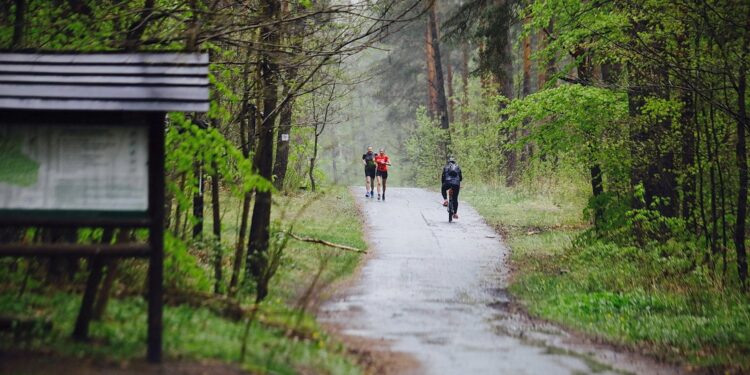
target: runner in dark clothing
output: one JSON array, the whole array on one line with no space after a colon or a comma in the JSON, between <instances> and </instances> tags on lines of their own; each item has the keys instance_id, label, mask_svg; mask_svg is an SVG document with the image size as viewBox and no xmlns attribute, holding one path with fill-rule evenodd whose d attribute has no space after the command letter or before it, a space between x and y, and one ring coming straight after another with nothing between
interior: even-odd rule
<instances>
[{"instance_id":1,"label":"runner in dark clothing","mask_svg":"<svg viewBox=\"0 0 750 375\"><path fill-rule=\"evenodd\" d=\"M375 155L371 146L367 148L367 152L362 156L365 174L365 181L366 197L372 198L374 195L374 183L376 171Z\"/></svg>"},{"instance_id":2,"label":"runner in dark clothing","mask_svg":"<svg viewBox=\"0 0 750 375\"><path fill-rule=\"evenodd\" d=\"M452 199L454 200L454 205L455 213L453 218L458 219L457 211L458 209L458 197L460 189L460 185L462 180L462 173L460 168L453 157L449 157L448 161L443 170L441 178L441 193L444 200L443 205L448 206L447 195L447 189L453 189Z\"/></svg>"}]
</instances>

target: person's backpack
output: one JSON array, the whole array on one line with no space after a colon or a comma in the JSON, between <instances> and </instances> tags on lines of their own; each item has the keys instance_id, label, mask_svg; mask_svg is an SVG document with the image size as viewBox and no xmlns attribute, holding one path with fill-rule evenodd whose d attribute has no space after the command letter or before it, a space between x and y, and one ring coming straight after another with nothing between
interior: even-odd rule
<instances>
[{"instance_id":1,"label":"person's backpack","mask_svg":"<svg viewBox=\"0 0 750 375\"><path fill-rule=\"evenodd\" d=\"M457 164L455 163L449 163L446 167L446 176L450 177L451 178L457 178L459 175L460 170Z\"/></svg>"}]
</instances>

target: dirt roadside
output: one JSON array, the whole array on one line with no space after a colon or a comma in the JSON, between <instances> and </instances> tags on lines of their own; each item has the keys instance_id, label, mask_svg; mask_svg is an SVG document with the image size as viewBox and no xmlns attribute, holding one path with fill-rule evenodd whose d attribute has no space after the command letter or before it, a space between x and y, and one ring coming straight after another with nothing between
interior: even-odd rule
<instances>
[{"instance_id":1,"label":"dirt roadside","mask_svg":"<svg viewBox=\"0 0 750 375\"><path fill-rule=\"evenodd\" d=\"M120 362L70 357L64 357L49 353L18 351L0 351L0 374L5 375L150 375L244 375L251 374L234 366L216 361L208 360L199 362L170 359L159 365L151 364L143 360L133 360Z\"/></svg>"},{"instance_id":2,"label":"dirt roadside","mask_svg":"<svg viewBox=\"0 0 750 375\"><path fill-rule=\"evenodd\" d=\"M510 251L498 237L504 237L469 209L458 225L444 226L442 210L434 210L430 195L417 189L403 189L394 194L390 206L357 200L361 215L373 225L364 227L370 253L363 259L358 270L345 282L337 285L331 297L335 304L321 310L333 312L331 316L322 316L322 322L329 321L329 332L346 344L369 373L467 373L469 365L479 373L592 373L684 374L689 370L646 355L641 351L623 347L531 317L506 290L513 275L509 257ZM453 342L468 349L469 361L453 361ZM407 289L421 278L428 279L423 288ZM394 348L422 353L421 357L398 353ZM446 292L436 297L423 298L425 293ZM461 263L464 259L474 257L475 262ZM442 279L450 280L449 286L441 285Z\"/></svg>"},{"instance_id":3,"label":"dirt roadside","mask_svg":"<svg viewBox=\"0 0 750 375\"><path fill-rule=\"evenodd\" d=\"M385 340L375 340L344 333L343 322L321 322L324 329L337 340L344 344L348 352L362 368L365 374L378 375L413 374L420 372L420 365L416 358L408 354L391 350L391 343ZM316 294L313 304L313 311L318 318L325 316L325 312L321 311L320 306L327 301L335 299L345 298L361 275L363 266L374 256L374 248L369 240L369 230L364 221L363 208L359 200L354 199L359 219L362 224L364 238L367 244L368 251L361 259L356 269L351 275L328 286L320 293ZM354 197L354 192L350 190L349 193Z\"/></svg>"}]
</instances>

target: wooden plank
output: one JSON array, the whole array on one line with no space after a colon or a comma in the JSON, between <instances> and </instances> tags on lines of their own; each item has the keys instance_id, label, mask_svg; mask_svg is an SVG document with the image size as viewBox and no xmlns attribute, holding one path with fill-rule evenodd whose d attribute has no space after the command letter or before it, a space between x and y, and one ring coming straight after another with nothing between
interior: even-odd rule
<instances>
[{"instance_id":1,"label":"wooden plank","mask_svg":"<svg viewBox=\"0 0 750 375\"><path fill-rule=\"evenodd\" d=\"M104 64L207 64L209 61L208 54L204 53L103 53L81 54L41 54L19 53L4 53L0 55L0 62L23 63L44 63L67 64L95 63Z\"/></svg>"},{"instance_id":2,"label":"wooden plank","mask_svg":"<svg viewBox=\"0 0 750 375\"><path fill-rule=\"evenodd\" d=\"M102 258L97 256L91 258L91 268L84 293L79 312L74 328L72 336L76 341L83 341L89 339L89 325L93 312L93 308L94 302L102 276L104 264Z\"/></svg>"},{"instance_id":3,"label":"wooden plank","mask_svg":"<svg viewBox=\"0 0 750 375\"><path fill-rule=\"evenodd\" d=\"M141 66L137 65L38 65L30 64L14 64L0 64L0 72L29 73L44 73L67 74L108 75L106 74L123 75L205 75L208 73L208 66L151 66L145 65Z\"/></svg>"},{"instance_id":4,"label":"wooden plank","mask_svg":"<svg viewBox=\"0 0 750 375\"><path fill-rule=\"evenodd\" d=\"M207 100L195 101L180 101L168 100L164 101L118 100L113 99L107 100L81 99L47 99L25 98L4 98L0 97L0 109L41 110L111 111L132 111L155 112L181 111L184 112L207 112L209 109L209 104Z\"/></svg>"},{"instance_id":5,"label":"wooden plank","mask_svg":"<svg viewBox=\"0 0 750 375\"><path fill-rule=\"evenodd\" d=\"M19 83L9 84L0 82L0 96L14 98L50 98L61 99L65 98L78 99L135 99L150 100L155 99L178 100L207 100L209 93L208 87L177 87L155 86L151 87L137 86L109 86L101 85L91 86L65 85L52 85L40 84L28 85Z\"/></svg>"},{"instance_id":6,"label":"wooden plank","mask_svg":"<svg viewBox=\"0 0 750 375\"><path fill-rule=\"evenodd\" d=\"M206 86L210 83L207 77L173 76L101 76L93 75L89 76L51 75L25 74L19 74L0 74L0 83L40 83L69 84L81 85L82 84L101 84L105 85L120 84L138 85L189 86Z\"/></svg>"},{"instance_id":7,"label":"wooden plank","mask_svg":"<svg viewBox=\"0 0 750 375\"><path fill-rule=\"evenodd\" d=\"M94 244L90 245L74 244L35 244L31 245L21 244L0 244L0 256L23 257L50 256L77 256L79 257L96 255L101 256L126 257L143 257L148 256L151 252L151 246L148 244L116 244L112 245L104 244Z\"/></svg>"},{"instance_id":8,"label":"wooden plank","mask_svg":"<svg viewBox=\"0 0 750 375\"><path fill-rule=\"evenodd\" d=\"M0 227L55 227L59 228L70 227L84 227L107 228L115 227L120 228L144 228L150 226L150 220L147 218L122 218L82 217L78 217L74 219L67 217L55 217L47 212L35 214L30 214L25 217L20 218L12 215L5 216L4 210L0 210Z\"/></svg>"}]
</instances>

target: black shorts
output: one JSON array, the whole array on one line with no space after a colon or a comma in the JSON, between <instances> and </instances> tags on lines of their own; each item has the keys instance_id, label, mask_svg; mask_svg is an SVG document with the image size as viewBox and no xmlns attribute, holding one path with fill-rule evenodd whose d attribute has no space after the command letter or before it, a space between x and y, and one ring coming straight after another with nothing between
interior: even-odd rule
<instances>
[{"instance_id":1,"label":"black shorts","mask_svg":"<svg viewBox=\"0 0 750 375\"><path fill-rule=\"evenodd\" d=\"M383 178L381 179L387 179L388 175L388 172L386 171L377 171L376 174L378 176Z\"/></svg>"},{"instance_id":2,"label":"black shorts","mask_svg":"<svg viewBox=\"0 0 750 375\"><path fill-rule=\"evenodd\" d=\"M376 175L376 168L367 168L366 166L365 171L365 176L368 177L374 178Z\"/></svg>"}]
</instances>

